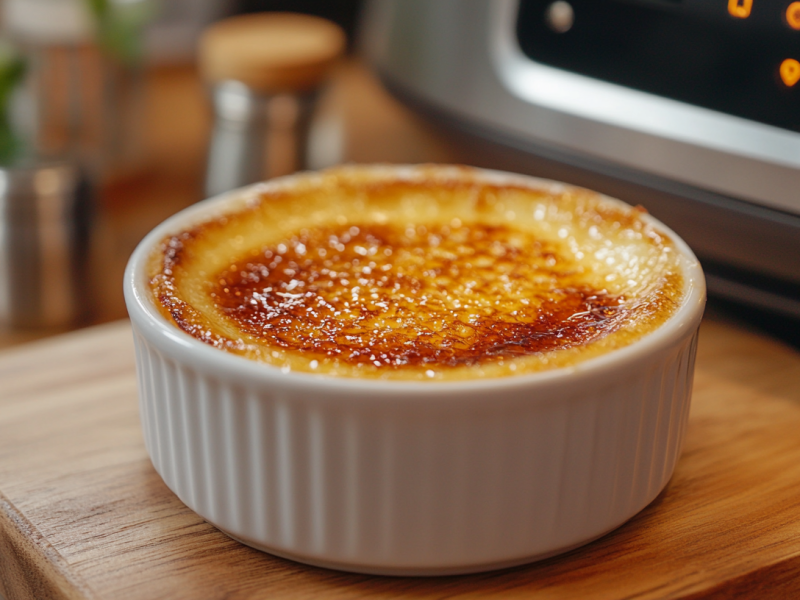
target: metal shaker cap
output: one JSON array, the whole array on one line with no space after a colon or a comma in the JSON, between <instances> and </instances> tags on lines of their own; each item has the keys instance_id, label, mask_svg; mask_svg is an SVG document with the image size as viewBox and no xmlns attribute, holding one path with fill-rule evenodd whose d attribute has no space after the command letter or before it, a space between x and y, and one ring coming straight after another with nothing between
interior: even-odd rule
<instances>
[{"instance_id":1,"label":"metal shaker cap","mask_svg":"<svg viewBox=\"0 0 800 600\"><path fill-rule=\"evenodd\" d=\"M89 224L89 192L80 171L76 166L66 162L45 162L0 168L0 322L8 326L39 327L54 327L72 324L80 318L85 303Z\"/></svg>"}]
</instances>

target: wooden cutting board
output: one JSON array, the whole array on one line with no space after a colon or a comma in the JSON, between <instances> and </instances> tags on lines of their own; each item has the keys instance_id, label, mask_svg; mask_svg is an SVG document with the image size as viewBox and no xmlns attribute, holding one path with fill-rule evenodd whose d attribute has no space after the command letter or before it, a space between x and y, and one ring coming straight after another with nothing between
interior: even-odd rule
<instances>
[{"instance_id":1,"label":"wooden cutting board","mask_svg":"<svg viewBox=\"0 0 800 600\"><path fill-rule=\"evenodd\" d=\"M670 485L651 505L625 525L600 540L565 555L523 567L479 575L436 578L398 578L354 575L305 566L255 551L226 537L180 503L155 474L144 449L138 421L133 351L129 324L119 322L0 353L0 593L8 599L204 599L402 597L444 598L478 596L599 599L702 598L800 598L800 354L777 343L720 322L706 321L702 328L694 397L685 449Z\"/></svg>"}]
</instances>

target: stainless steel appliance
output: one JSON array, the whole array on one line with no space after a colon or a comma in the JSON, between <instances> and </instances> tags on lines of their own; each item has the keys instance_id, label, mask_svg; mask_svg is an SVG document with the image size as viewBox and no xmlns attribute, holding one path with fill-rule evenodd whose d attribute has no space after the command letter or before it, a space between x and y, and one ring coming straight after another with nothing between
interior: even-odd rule
<instances>
[{"instance_id":1,"label":"stainless steel appliance","mask_svg":"<svg viewBox=\"0 0 800 600\"><path fill-rule=\"evenodd\" d=\"M800 3L784 0L476 0L372 0L365 9L362 48L387 86L397 95L446 126L460 141L465 162L559 179L591 187L647 208L683 236L702 260L712 294L800 319L800 48Z\"/></svg>"}]
</instances>

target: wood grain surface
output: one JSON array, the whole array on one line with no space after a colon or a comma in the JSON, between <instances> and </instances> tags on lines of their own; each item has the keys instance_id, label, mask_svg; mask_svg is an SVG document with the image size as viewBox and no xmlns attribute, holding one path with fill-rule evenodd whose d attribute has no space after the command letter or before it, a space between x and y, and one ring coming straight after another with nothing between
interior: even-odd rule
<instances>
[{"instance_id":1,"label":"wood grain surface","mask_svg":"<svg viewBox=\"0 0 800 600\"><path fill-rule=\"evenodd\" d=\"M126 321L103 326L0 352L0 592L7 600L80 599L185 599L467 597L476 596L603 599L800 598L800 355L777 343L720 322L705 321L702 328L694 397L684 454L668 487L651 505L618 530L593 543L565 555L523 567L479 575L435 578L398 578L354 575L305 566L255 551L228 538L184 506L164 485L146 456L139 425L131 332Z\"/></svg>"}]
</instances>

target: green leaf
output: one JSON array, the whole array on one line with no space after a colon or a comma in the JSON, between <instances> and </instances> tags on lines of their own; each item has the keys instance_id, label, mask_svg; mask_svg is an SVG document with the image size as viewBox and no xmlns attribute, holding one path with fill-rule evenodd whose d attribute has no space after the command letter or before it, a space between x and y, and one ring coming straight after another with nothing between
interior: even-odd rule
<instances>
[{"instance_id":1,"label":"green leaf","mask_svg":"<svg viewBox=\"0 0 800 600\"><path fill-rule=\"evenodd\" d=\"M11 164L23 151L24 145L15 132L13 125L10 120L9 105L13 92L22 81L26 72L26 62L22 55L7 41L0 39L0 164Z\"/></svg>"},{"instance_id":2,"label":"green leaf","mask_svg":"<svg viewBox=\"0 0 800 600\"><path fill-rule=\"evenodd\" d=\"M157 12L157 4L155 0L138 0L122 2L111 0L85 0L89 9L95 20L97 40L102 50L115 59L125 64L135 64L143 58L143 36L145 27L152 21Z\"/></svg>"}]
</instances>

